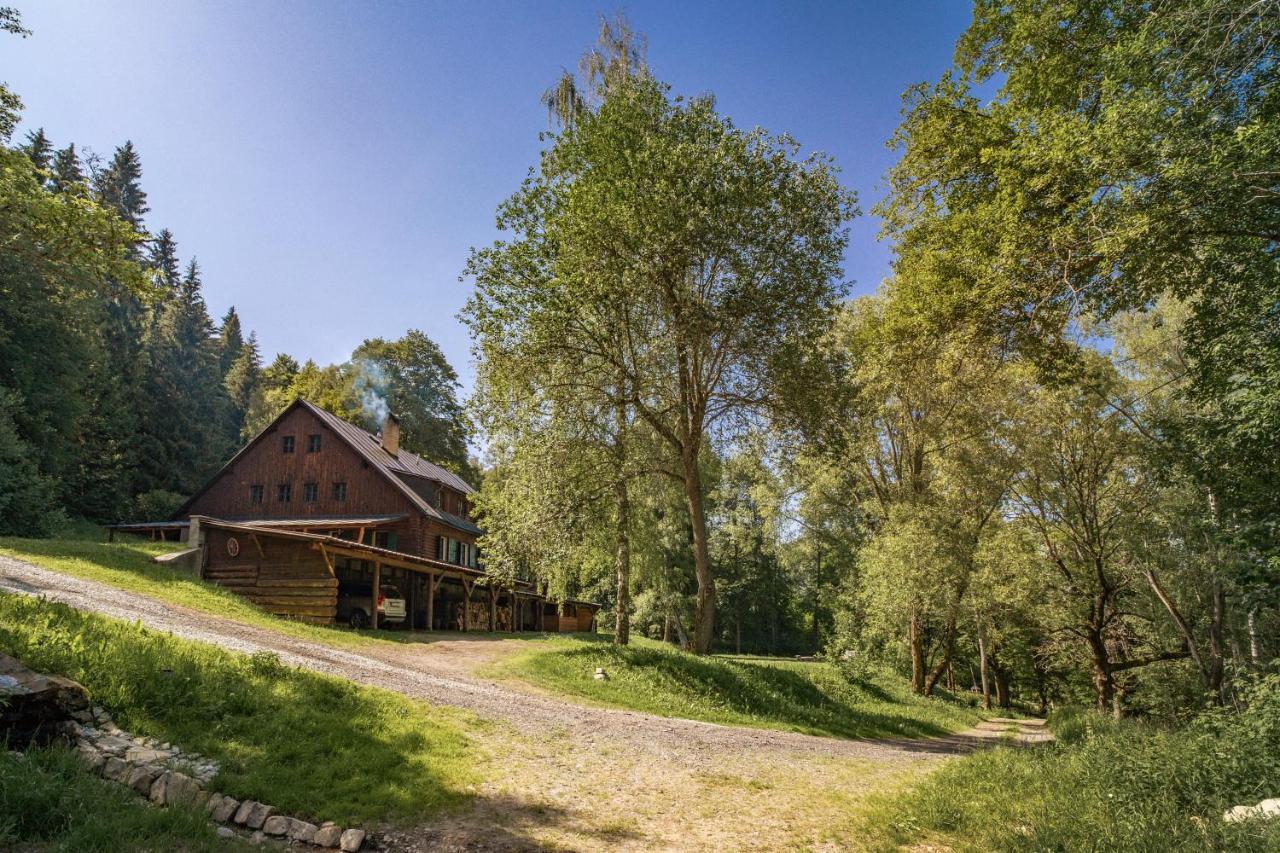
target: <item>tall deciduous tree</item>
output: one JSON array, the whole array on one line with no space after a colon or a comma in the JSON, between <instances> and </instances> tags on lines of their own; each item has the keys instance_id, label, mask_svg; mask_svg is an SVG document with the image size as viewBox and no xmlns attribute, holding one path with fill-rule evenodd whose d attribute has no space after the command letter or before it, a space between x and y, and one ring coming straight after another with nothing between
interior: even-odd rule
<instances>
[{"instance_id":1,"label":"tall deciduous tree","mask_svg":"<svg viewBox=\"0 0 1280 853\"><path fill-rule=\"evenodd\" d=\"M467 450L468 437L466 419L458 398L459 383L457 375L437 344L420 330L409 330L401 339L390 341L379 338L365 340L352 355L353 378L361 394L368 394L384 402L401 421L401 446L434 462L470 478ZM364 421L368 429L378 429L382 424L375 417Z\"/></svg>"},{"instance_id":2,"label":"tall deciduous tree","mask_svg":"<svg viewBox=\"0 0 1280 853\"><path fill-rule=\"evenodd\" d=\"M682 486L691 522L699 593L693 645L700 652L709 651L714 631L715 583L709 552L700 456L720 433L766 412L775 383L832 321L841 294L840 261L847 240L842 224L855 212L853 196L839 185L830 162L818 155L797 162L797 145L788 137L741 131L716 113L709 99L674 100L656 80L637 76L611 92L597 111L581 115L543 156L540 172L502 209L500 220L517 238L475 255L470 269L478 284L475 302L504 324L557 329L566 347L576 350L580 361L612 369L638 415L666 447L664 467Z\"/></svg>"}]
</instances>

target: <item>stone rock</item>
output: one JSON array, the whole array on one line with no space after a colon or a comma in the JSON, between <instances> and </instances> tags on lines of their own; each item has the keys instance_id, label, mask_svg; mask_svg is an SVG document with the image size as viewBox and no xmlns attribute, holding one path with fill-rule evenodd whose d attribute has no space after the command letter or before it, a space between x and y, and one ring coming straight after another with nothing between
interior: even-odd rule
<instances>
[{"instance_id":1,"label":"stone rock","mask_svg":"<svg viewBox=\"0 0 1280 853\"><path fill-rule=\"evenodd\" d=\"M123 782L130 770L130 766L122 760L114 756L109 756L104 763L101 772L103 777L112 781Z\"/></svg>"},{"instance_id":2,"label":"stone rock","mask_svg":"<svg viewBox=\"0 0 1280 853\"><path fill-rule=\"evenodd\" d=\"M129 762L135 764L153 764L158 763L170 757L169 753L163 751L141 746L133 746L126 749L124 759Z\"/></svg>"},{"instance_id":3,"label":"stone rock","mask_svg":"<svg viewBox=\"0 0 1280 853\"><path fill-rule=\"evenodd\" d=\"M90 709L89 695L84 687L69 679L37 673L27 667L15 658L0 653L0 740L6 741L10 749L24 749L33 741L40 744L48 743L60 731L58 724L71 721L73 713Z\"/></svg>"},{"instance_id":4,"label":"stone rock","mask_svg":"<svg viewBox=\"0 0 1280 853\"><path fill-rule=\"evenodd\" d=\"M261 845L268 839L262 831L255 831L250 837L250 841L255 844Z\"/></svg>"},{"instance_id":5,"label":"stone rock","mask_svg":"<svg viewBox=\"0 0 1280 853\"><path fill-rule=\"evenodd\" d=\"M133 742L122 736L109 734L101 734L95 740L96 745L101 749L117 756L124 756L129 749L133 748Z\"/></svg>"},{"instance_id":6,"label":"stone rock","mask_svg":"<svg viewBox=\"0 0 1280 853\"><path fill-rule=\"evenodd\" d=\"M89 743L82 742L77 745L77 753L81 760L90 770L95 772L100 771L107 761L107 756L98 750Z\"/></svg>"},{"instance_id":7,"label":"stone rock","mask_svg":"<svg viewBox=\"0 0 1280 853\"><path fill-rule=\"evenodd\" d=\"M171 774L166 772L156 777L151 786L149 794L149 799L157 805L164 805L166 800L167 793L166 791Z\"/></svg>"},{"instance_id":8,"label":"stone rock","mask_svg":"<svg viewBox=\"0 0 1280 853\"><path fill-rule=\"evenodd\" d=\"M125 784L144 796L149 796L152 784L159 774L156 768L148 766L134 766L124 780Z\"/></svg>"},{"instance_id":9,"label":"stone rock","mask_svg":"<svg viewBox=\"0 0 1280 853\"><path fill-rule=\"evenodd\" d=\"M329 823L317 829L311 842L313 845L326 848L335 848L339 846L343 830L340 826Z\"/></svg>"},{"instance_id":10,"label":"stone rock","mask_svg":"<svg viewBox=\"0 0 1280 853\"><path fill-rule=\"evenodd\" d=\"M365 831L357 828L351 828L344 831L340 837L340 849L345 853L355 853L361 849L365 839Z\"/></svg>"},{"instance_id":11,"label":"stone rock","mask_svg":"<svg viewBox=\"0 0 1280 853\"><path fill-rule=\"evenodd\" d=\"M594 677L595 680L605 681L609 679L609 677L607 673L603 667L598 667L595 672Z\"/></svg>"},{"instance_id":12,"label":"stone rock","mask_svg":"<svg viewBox=\"0 0 1280 853\"><path fill-rule=\"evenodd\" d=\"M211 816L214 821L221 823L225 823L231 820L235 815L240 806L240 802L229 796L224 795L220 803L215 806L211 809Z\"/></svg>"},{"instance_id":13,"label":"stone rock","mask_svg":"<svg viewBox=\"0 0 1280 853\"><path fill-rule=\"evenodd\" d=\"M269 836L284 836L288 832L290 819L284 816L276 815L266 819L262 826L262 831Z\"/></svg>"},{"instance_id":14,"label":"stone rock","mask_svg":"<svg viewBox=\"0 0 1280 853\"><path fill-rule=\"evenodd\" d=\"M188 805L203 805L201 798L202 790L196 781L181 773L174 772L167 774L168 782L165 794L164 805L171 805L183 804ZM208 799L206 794L204 799Z\"/></svg>"},{"instance_id":15,"label":"stone rock","mask_svg":"<svg viewBox=\"0 0 1280 853\"><path fill-rule=\"evenodd\" d=\"M318 827L314 824L297 819L290 818L287 833L288 837L293 840L304 843L313 843Z\"/></svg>"},{"instance_id":16,"label":"stone rock","mask_svg":"<svg viewBox=\"0 0 1280 853\"><path fill-rule=\"evenodd\" d=\"M275 814L275 808L271 806L255 802L252 809L249 814L245 824L248 828L256 830L261 829L268 818Z\"/></svg>"},{"instance_id":17,"label":"stone rock","mask_svg":"<svg viewBox=\"0 0 1280 853\"><path fill-rule=\"evenodd\" d=\"M224 839L233 839L237 837L237 834L229 828L224 826L218 826L216 832L217 836Z\"/></svg>"},{"instance_id":18,"label":"stone rock","mask_svg":"<svg viewBox=\"0 0 1280 853\"><path fill-rule=\"evenodd\" d=\"M251 800L247 800L240 804L233 817L234 823L241 825L245 825L255 806L261 805Z\"/></svg>"},{"instance_id":19,"label":"stone rock","mask_svg":"<svg viewBox=\"0 0 1280 853\"><path fill-rule=\"evenodd\" d=\"M1231 823L1257 819L1270 819L1280 817L1280 797L1263 800L1254 806L1238 805L1224 813L1223 820Z\"/></svg>"}]
</instances>

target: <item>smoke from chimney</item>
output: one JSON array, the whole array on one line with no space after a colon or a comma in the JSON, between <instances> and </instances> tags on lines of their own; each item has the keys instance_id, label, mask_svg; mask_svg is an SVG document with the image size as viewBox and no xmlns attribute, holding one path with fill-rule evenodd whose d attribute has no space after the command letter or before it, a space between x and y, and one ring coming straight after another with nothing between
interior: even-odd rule
<instances>
[{"instance_id":1,"label":"smoke from chimney","mask_svg":"<svg viewBox=\"0 0 1280 853\"><path fill-rule=\"evenodd\" d=\"M400 426L398 418L388 411L381 432L381 444L384 449L393 456L398 455L400 439Z\"/></svg>"}]
</instances>

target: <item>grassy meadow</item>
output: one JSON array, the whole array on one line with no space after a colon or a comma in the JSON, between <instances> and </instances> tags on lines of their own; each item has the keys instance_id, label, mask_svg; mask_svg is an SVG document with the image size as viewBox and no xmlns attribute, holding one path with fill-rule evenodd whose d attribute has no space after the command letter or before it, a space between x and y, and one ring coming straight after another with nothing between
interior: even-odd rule
<instances>
[{"instance_id":1,"label":"grassy meadow","mask_svg":"<svg viewBox=\"0 0 1280 853\"><path fill-rule=\"evenodd\" d=\"M0 849L30 851L66 851L70 853L113 853L124 850L180 850L186 853L205 853L253 849L247 842L219 838L204 812L183 806L154 809L129 789L101 779L85 768L76 755L65 748L33 749L22 755L0 750Z\"/></svg>"},{"instance_id":2,"label":"grassy meadow","mask_svg":"<svg viewBox=\"0 0 1280 853\"><path fill-rule=\"evenodd\" d=\"M1252 688L1247 709L1237 713L1222 710L1206 712L1184 728L1169 728L1133 720L1116 721L1090 711L1067 709L1049 718L1059 742L1034 749L992 749L949 762L908 789L877 796L862 815L862 837L878 839L880 849L949 849L971 851L1115 850L1120 851L1280 851L1280 820L1227 823L1221 819L1226 808L1280 795L1280 675L1271 675Z\"/></svg>"},{"instance_id":3,"label":"grassy meadow","mask_svg":"<svg viewBox=\"0 0 1280 853\"><path fill-rule=\"evenodd\" d=\"M272 654L239 655L30 597L0 594L0 650L15 656L37 670L65 675L82 683L125 730L155 737L219 760L222 768L212 787L241 799L252 798L275 805L286 813L339 823L424 819L465 803L476 780L470 734L489 727L462 712L430 706L387 691L359 686L341 679L284 666Z\"/></svg>"},{"instance_id":4,"label":"grassy meadow","mask_svg":"<svg viewBox=\"0 0 1280 853\"><path fill-rule=\"evenodd\" d=\"M817 735L851 738L939 736L969 727L982 718L969 702L942 694L932 699L912 695L901 676L881 672L859 682L848 679L829 663L737 656L696 656L645 638L634 638L626 649L584 638L558 638L493 664L484 673L499 678L515 678L550 692L613 707L723 724L787 730ZM593 677L597 667L604 667L609 678L600 682Z\"/></svg>"}]
</instances>

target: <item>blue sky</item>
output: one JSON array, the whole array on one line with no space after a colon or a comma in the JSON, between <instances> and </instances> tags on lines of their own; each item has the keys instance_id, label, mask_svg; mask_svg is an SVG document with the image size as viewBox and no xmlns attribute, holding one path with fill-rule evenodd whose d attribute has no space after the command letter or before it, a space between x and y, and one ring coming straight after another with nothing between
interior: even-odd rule
<instances>
[{"instance_id":1,"label":"blue sky","mask_svg":"<svg viewBox=\"0 0 1280 853\"><path fill-rule=\"evenodd\" d=\"M420 327L440 344L467 384L471 376L469 340L455 317L469 290L459 279L469 248L495 239L494 212L535 161L547 117L538 95L595 40L598 12L621 8L648 39L650 67L681 94L714 92L720 110L740 125L790 132L806 147L833 155L867 210L879 195L883 174L894 156L884 144L898 122L901 91L916 82L935 79L946 66L971 10L966 2L730 3L523 3L149 2L14 0L34 36L0 41L0 76L25 99L24 131L42 125L59 148L70 140L108 157L115 145L131 138L142 156L151 230L172 229L184 260L197 255L214 319L234 303L247 328L257 330L266 360L281 351L323 363L344 360L366 336L394 337ZM878 222L868 213L854 223L845 271L859 293L873 290L888 270L889 248L876 242Z\"/></svg>"}]
</instances>

